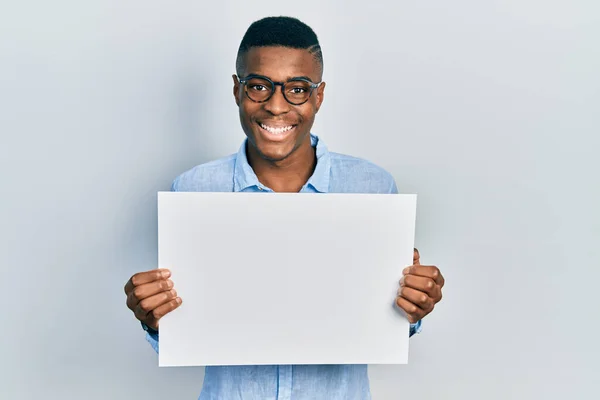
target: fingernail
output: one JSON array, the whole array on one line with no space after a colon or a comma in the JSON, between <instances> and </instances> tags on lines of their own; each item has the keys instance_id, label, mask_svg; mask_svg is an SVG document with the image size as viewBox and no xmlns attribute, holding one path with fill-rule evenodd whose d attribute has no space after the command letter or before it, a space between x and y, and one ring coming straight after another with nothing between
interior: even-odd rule
<instances>
[{"instance_id":1,"label":"fingernail","mask_svg":"<svg viewBox=\"0 0 600 400\"><path fill-rule=\"evenodd\" d=\"M410 269L410 267L406 267L403 271L403 275L409 274L408 273Z\"/></svg>"},{"instance_id":2,"label":"fingernail","mask_svg":"<svg viewBox=\"0 0 600 400\"><path fill-rule=\"evenodd\" d=\"M177 296L176 301L178 304L182 304L182 300L179 296L178 298Z\"/></svg>"},{"instance_id":3,"label":"fingernail","mask_svg":"<svg viewBox=\"0 0 600 400\"><path fill-rule=\"evenodd\" d=\"M175 289L172 289L170 292L170 294L174 297L178 296L177 295L177 293Z\"/></svg>"},{"instance_id":4,"label":"fingernail","mask_svg":"<svg viewBox=\"0 0 600 400\"><path fill-rule=\"evenodd\" d=\"M163 270L161 274L164 279L168 278L171 274L169 270Z\"/></svg>"}]
</instances>

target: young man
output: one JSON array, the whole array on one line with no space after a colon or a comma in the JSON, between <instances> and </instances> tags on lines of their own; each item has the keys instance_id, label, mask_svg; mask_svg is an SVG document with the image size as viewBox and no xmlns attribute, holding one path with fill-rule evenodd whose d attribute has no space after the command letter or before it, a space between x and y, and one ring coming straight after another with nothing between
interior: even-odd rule
<instances>
[{"instance_id":1,"label":"young man","mask_svg":"<svg viewBox=\"0 0 600 400\"><path fill-rule=\"evenodd\" d=\"M324 98L325 84L322 80L323 58L317 37L311 28L296 19L283 17L271 17L255 22L248 29L239 48L233 84L233 95L238 106L241 125L247 137L237 154L198 166L178 176L171 187L175 191L345 193L398 193L392 176L374 164L357 158L329 152L321 140L311 133L311 127ZM238 366L206 367L204 384L200 399L252 400L281 399L303 400L370 399L367 365L300 365L296 366ZM158 353L159 319L183 303L176 292L168 270L158 269L135 274L126 284L127 304L147 332L147 339ZM411 324L411 335L419 331L422 318L429 313L440 299L444 280L437 266L421 266L416 248L413 265L406 268L398 290L397 305L404 310ZM304 256L311 257L309 249Z\"/></svg>"}]
</instances>

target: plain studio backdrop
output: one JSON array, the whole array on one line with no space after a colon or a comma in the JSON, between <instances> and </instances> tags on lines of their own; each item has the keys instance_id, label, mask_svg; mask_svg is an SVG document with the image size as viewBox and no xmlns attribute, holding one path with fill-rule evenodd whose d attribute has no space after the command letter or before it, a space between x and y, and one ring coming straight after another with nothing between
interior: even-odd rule
<instances>
[{"instance_id":1,"label":"plain studio backdrop","mask_svg":"<svg viewBox=\"0 0 600 400\"><path fill-rule=\"evenodd\" d=\"M600 143L600 3L596 1L306 1L302 3L216 1L98 1L2 2L0 9L0 175L2 185L0 231L2 279L0 396L4 399L196 399L201 390L203 368L157 368L157 357L125 303L123 286L132 273L157 267L156 191L168 189L174 177L193 166L235 152L244 138L232 93L235 53L248 24L267 15L295 15L316 29L324 51L326 95L313 132L321 136L331 150L366 158L391 171L402 193L418 193L417 242L424 262L439 265L447 280L443 301L425 321L423 333L411 339L409 365L370 367L373 399L599 399L598 322L600 161L597 156Z\"/></svg>"}]
</instances>

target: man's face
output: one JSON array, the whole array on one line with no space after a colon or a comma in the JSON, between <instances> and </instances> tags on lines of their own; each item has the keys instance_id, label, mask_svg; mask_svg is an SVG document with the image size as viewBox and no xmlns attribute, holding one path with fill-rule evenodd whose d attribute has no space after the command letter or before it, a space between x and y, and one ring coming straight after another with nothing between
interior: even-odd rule
<instances>
[{"instance_id":1,"label":"man's face","mask_svg":"<svg viewBox=\"0 0 600 400\"><path fill-rule=\"evenodd\" d=\"M244 85L240 84L234 75L234 95L239 108L241 124L245 133L249 140L249 145L264 159L271 161L280 161L285 159L303 144L310 145L310 133L316 114L320 107L324 96L324 83L314 90L306 103L299 105L294 105L287 102L283 95L281 86L275 86L275 92L268 101L261 103L254 102L246 96ZM293 78L306 77L314 83L319 83L321 76L319 64L307 50L282 47L257 47L249 50L245 56L245 70L240 77L243 78L251 74L265 76L276 82L285 82Z\"/></svg>"}]
</instances>

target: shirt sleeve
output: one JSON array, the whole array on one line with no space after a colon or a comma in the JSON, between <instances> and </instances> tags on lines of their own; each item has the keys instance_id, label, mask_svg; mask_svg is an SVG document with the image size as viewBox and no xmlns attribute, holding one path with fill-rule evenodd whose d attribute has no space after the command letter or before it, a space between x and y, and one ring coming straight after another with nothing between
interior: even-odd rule
<instances>
[{"instance_id":1,"label":"shirt sleeve","mask_svg":"<svg viewBox=\"0 0 600 400\"><path fill-rule=\"evenodd\" d=\"M391 180L390 189L389 187L388 193L393 194L398 194L399 192L397 186L397 185L394 178L392 177L391 176Z\"/></svg>"},{"instance_id":2,"label":"shirt sleeve","mask_svg":"<svg viewBox=\"0 0 600 400\"><path fill-rule=\"evenodd\" d=\"M172 183L170 189L170 191L174 192L178 191L177 189L179 181L179 176L172 181Z\"/></svg>"},{"instance_id":3,"label":"shirt sleeve","mask_svg":"<svg viewBox=\"0 0 600 400\"><path fill-rule=\"evenodd\" d=\"M158 354L159 350L159 337L157 332L156 334L152 333L146 332L146 339L150 344L157 354Z\"/></svg>"},{"instance_id":4,"label":"shirt sleeve","mask_svg":"<svg viewBox=\"0 0 600 400\"><path fill-rule=\"evenodd\" d=\"M422 329L422 320L419 320L418 322L414 324L410 324L410 330L409 337L411 337L416 334L421 333Z\"/></svg>"}]
</instances>

